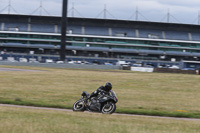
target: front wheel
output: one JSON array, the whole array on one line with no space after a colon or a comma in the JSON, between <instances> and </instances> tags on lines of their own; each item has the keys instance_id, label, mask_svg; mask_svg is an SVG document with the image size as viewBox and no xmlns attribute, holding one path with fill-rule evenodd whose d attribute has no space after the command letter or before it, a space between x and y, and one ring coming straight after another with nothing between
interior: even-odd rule
<instances>
[{"instance_id":1,"label":"front wheel","mask_svg":"<svg viewBox=\"0 0 200 133\"><path fill-rule=\"evenodd\" d=\"M101 111L103 114L112 114L116 109L116 104L112 102L107 102L109 103L104 104Z\"/></svg>"},{"instance_id":2,"label":"front wheel","mask_svg":"<svg viewBox=\"0 0 200 133\"><path fill-rule=\"evenodd\" d=\"M83 100L80 100L76 101L73 105L73 111L84 111L85 109L84 101Z\"/></svg>"}]
</instances>

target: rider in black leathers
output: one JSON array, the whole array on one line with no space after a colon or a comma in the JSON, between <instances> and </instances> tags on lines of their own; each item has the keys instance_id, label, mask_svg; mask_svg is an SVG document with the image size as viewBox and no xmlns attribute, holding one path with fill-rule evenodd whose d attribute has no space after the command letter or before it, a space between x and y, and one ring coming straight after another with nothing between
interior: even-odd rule
<instances>
[{"instance_id":1,"label":"rider in black leathers","mask_svg":"<svg viewBox=\"0 0 200 133\"><path fill-rule=\"evenodd\" d=\"M112 84L109 82L108 82L104 85L106 86L100 86L97 90L92 93L91 92L90 98L93 97L97 97L99 93L104 93L109 95L110 92L112 88Z\"/></svg>"}]
</instances>

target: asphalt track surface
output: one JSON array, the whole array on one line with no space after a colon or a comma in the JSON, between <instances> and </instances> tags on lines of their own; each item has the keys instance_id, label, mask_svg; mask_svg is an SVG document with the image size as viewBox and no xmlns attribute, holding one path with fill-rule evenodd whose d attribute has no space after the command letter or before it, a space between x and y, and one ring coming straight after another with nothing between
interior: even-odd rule
<instances>
[{"instance_id":1,"label":"asphalt track surface","mask_svg":"<svg viewBox=\"0 0 200 133\"><path fill-rule=\"evenodd\" d=\"M152 118L168 119L179 120L195 121L200 121L200 119L190 118L184 118L170 117L154 116L140 115L128 114L114 113L111 115L116 116L122 116L137 117ZM59 111L73 112L72 110L68 109L51 108L46 107L42 107L28 106L17 105L5 104L0 104L0 108L2 106L7 107L11 107L22 108L42 110L46 110ZM93 113L91 112L85 111L84 113Z\"/></svg>"},{"instance_id":2,"label":"asphalt track surface","mask_svg":"<svg viewBox=\"0 0 200 133\"><path fill-rule=\"evenodd\" d=\"M38 70L34 70L26 69L22 69L8 68L4 68L0 67L0 71L31 71L35 72L36 71L40 71Z\"/></svg>"}]
</instances>

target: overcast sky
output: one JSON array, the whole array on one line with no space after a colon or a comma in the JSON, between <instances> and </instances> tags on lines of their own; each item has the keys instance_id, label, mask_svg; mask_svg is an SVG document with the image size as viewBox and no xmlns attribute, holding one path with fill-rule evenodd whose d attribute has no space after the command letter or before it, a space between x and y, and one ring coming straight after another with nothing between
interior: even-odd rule
<instances>
[{"instance_id":1,"label":"overcast sky","mask_svg":"<svg viewBox=\"0 0 200 133\"><path fill-rule=\"evenodd\" d=\"M136 14L138 14L138 20L146 21L167 22L167 17L168 11L170 14L169 21L175 23L181 23L198 24L198 15L200 15L200 0L68 0L68 10L69 8L68 16L72 16L73 12L75 17L98 18L103 18L105 17L109 19L136 20ZM42 0L42 8L40 8L41 0L11 0L11 9L10 13L28 14L41 15L39 14L46 15L61 16L61 8L62 0ZM0 14L5 13L4 14L9 12L9 0L0 0ZM106 6L106 17L103 12ZM72 10L73 4L75 10ZM138 13L136 13L137 9Z\"/></svg>"}]
</instances>

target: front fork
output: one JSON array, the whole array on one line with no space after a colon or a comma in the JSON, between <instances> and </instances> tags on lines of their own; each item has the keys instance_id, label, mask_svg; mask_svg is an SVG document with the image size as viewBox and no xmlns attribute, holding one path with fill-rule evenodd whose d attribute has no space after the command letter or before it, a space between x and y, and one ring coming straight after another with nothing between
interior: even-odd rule
<instances>
[{"instance_id":1,"label":"front fork","mask_svg":"<svg viewBox=\"0 0 200 133\"><path fill-rule=\"evenodd\" d=\"M83 102L83 104L86 108L88 105L88 99L89 98L85 97L82 96L80 100L84 101Z\"/></svg>"}]
</instances>

